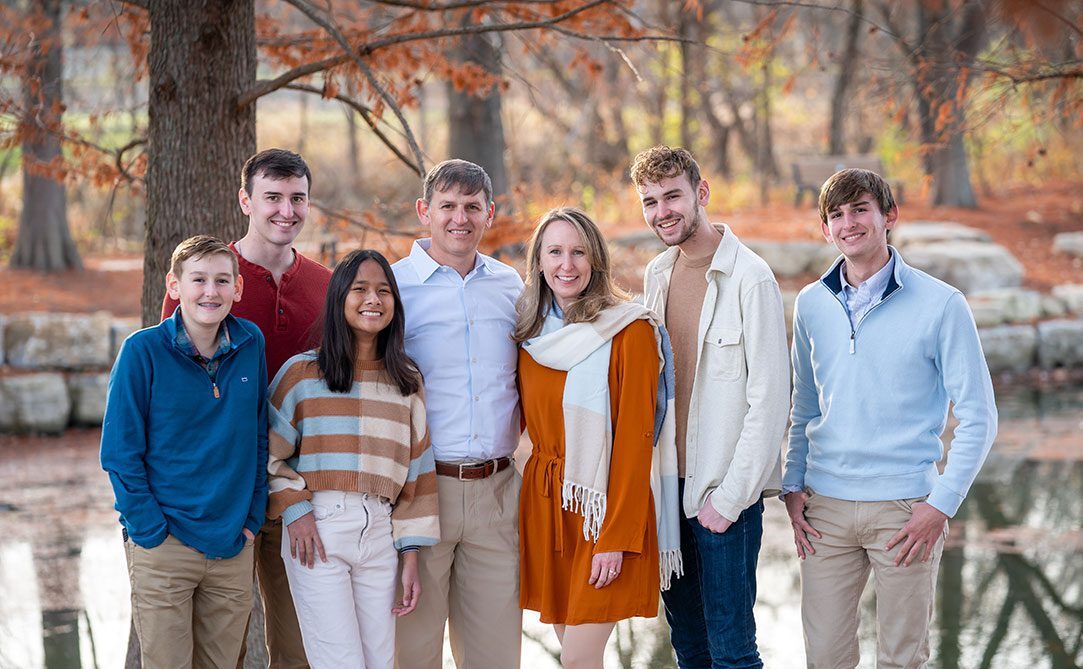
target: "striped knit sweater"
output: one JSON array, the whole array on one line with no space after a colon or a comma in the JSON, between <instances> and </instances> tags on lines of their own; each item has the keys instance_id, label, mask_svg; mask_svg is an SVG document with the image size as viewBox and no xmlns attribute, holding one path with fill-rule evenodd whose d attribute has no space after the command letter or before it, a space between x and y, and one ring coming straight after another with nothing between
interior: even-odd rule
<instances>
[{"instance_id":1,"label":"striped knit sweater","mask_svg":"<svg viewBox=\"0 0 1083 669\"><path fill-rule=\"evenodd\" d=\"M392 530L396 548L433 545L440 541L435 463L427 432L422 391L405 398L384 374L382 361L358 361L352 389L347 393L333 393L319 375L314 350L291 357L276 375L269 390L269 518L282 517L286 525L312 510L311 499L313 491L330 490L366 493L384 497L392 501Z\"/></svg>"}]
</instances>

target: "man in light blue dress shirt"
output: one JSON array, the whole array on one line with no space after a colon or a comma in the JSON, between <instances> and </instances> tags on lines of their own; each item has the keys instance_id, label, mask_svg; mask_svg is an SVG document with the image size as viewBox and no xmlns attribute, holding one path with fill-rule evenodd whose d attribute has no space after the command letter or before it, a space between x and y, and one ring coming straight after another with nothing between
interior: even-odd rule
<instances>
[{"instance_id":1,"label":"man in light blue dress shirt","mask_svg":"<svg viewBox=\"0 0 1083 669\"><path fill-rule=\"evenodd\" d=\"M442 669L444 623L449 625L452 652L458 669L506 669L520 666L521 614L519 603L518 497L521 480L511 460L520 435L520 411L516 376L517 350L510 337L516 322L515 303L524 285L516 270L476 251L486 229L492 225L495 209L490 178L480 166L463 160L447 160L435 166L425 178L423 197L416 202L417 216L432 236L415 241L408 256L392 266L401 292L406 321L406 351L423 373L429 434L436 461L441 531L441 543L419 551L421 598L417 610L397 621L397 666L401 669Z\"/></svg>"}]
</instances>

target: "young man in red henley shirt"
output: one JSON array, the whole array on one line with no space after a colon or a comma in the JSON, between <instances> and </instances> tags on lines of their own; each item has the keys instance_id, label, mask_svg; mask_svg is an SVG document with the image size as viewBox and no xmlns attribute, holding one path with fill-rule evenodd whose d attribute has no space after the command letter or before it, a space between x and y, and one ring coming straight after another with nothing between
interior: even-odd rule
<instances>
[{"instance_id":1,"label":"young man in red henley shirt","mask_svg":"<svg viewBox=\"0 0 1083 669\"><path fill-rule=\"evenodd\" d=\"M240 208L250 221L245 236L229 245L237 256L245 287L242 299L233 306L232 314L256 323L266 339L267 378L271 380L289 357L313 347L312 328L319 318L331 273L327 268L295 251L292 244L302 229L308 212L311 175L309 168L300 155L281 149L268 149L248 158L241 172L241 187L238 193ZM280 553L282 526L281 518L265 524L256 539L255 560L265 612L269 669L307 669L301 636ZM166 296L162 311L163 319L172 315L178 303Z\"/></svg>"}]
</instances>

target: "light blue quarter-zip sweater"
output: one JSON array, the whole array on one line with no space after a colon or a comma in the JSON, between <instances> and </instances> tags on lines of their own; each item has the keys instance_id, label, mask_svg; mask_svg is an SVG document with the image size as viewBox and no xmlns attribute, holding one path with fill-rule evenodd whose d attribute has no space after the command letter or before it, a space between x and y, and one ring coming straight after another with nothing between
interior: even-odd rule
<instances>
[{"instance_id":1,"label":"light blue quarter-zip sweater","mask_svg":"<svg viewBox=\"0 0 1083 669\"><path fill-rule=\"evenodd\" d=\"M951 286L905 264L895 248L890 248L896 264L881 300L852 328L841 294L840 258L820 280L802 289L795 304L792 355L794 371L793 405L783 486L809 487L819 494L846 500L881 501L927 496L929 504L951 517L956 513L992 445L996 433L997 415L992 385L973 317L962 294ZM940 437L945 427L949 400L958 423L942 475L935 466L944 453Z\"/></svg>"}]
</instances>

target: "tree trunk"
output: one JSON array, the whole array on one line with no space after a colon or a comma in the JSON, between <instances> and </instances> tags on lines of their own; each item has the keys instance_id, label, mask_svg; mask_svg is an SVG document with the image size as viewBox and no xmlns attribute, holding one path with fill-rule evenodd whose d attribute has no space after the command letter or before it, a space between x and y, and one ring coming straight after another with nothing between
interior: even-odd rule
<instances>
[{"instance_id":1,"label":"tree trunk","mask_svg":"<svg viewBox=\"0 0 1083 669\"><path fill-rule=\"evenodd\" d=\"M168 261L175 244L197 233L212 234L227 241L238 238L245 225L236 199L239 169L256 148L255 104L239 110L235 102L240 92L256 80L255 0L148 0L151 29L151 47L149 55L149 158L147 176L147 216L142 307L144 326L158 321Z\"/></svg>"},{"instance_id":2,"label":"tree trunk","mask_svg":"<svg viewBox=\"0 0 1083 669\"><path fill-rule=\"evenodd\" d=\"M347 181L349 188L348 197L356 201L363 188L363 182L361 152L361 145L359 137L357 120L355 110L349 107L344 107L347 124L347 136L348 140L347 149L347 163L350 167L350 176Z\"/></svg>"},{"instance_id":3,"label":"tree trunk","mask_svg":"<svg viewBox=\"0 0 1083 669\"><path fill-rule=\"evenodd\" d=\"M37 16L42 28L31 44L31 51L24 80L24 94L26 117L22 122L23 204L16 243L10 261L11 267L32 269L50 272L83 267L68 226L65 185L56 170L62 157L60 135L62 115L62 71L61 0L33 0L30 12Z\"/></svg>"},{"instance_id":4,"label":"tree trunk","mask_svg":"<svg viewBox=\"0 0 1083 669\"><path fill-rule=\"evenodd\" d=\"M977 202L970 176L969 165L962 132L956 132L951 135L945 146L936 149L932 154L933 178L932 203L938 205L977 208ZM963 112L960 108L957 113L961 116Z\"/></svg>"},{"instance_id":5,"label":"tree trunk","mask_svg":"<svg viewBox=\"0 0 1083 669\"><path fill-rule=\"evenodd\" d=\"M692 140L693 104L692 97L695 93L693 89L702 90L695 79L695 65L691 62L701 56L692 54L692 46L686 41L682 41L679 46L680 59L679 92L680 120L679 141L681 146L693 152ZM690 12L682 8L679 12L679 21L678 32L682 40L690 40L693 30L691 24L695 19Z\"/></svg>"},{"instance_id":6,"label":"tree trunk","mask_svg":"<svg viewBox=\"0 0 1083 669\"><path fill-rule=\"evenodd\" d=\"M958 27L952 32L952 22L946 8L922 3L917 6L918 25L921 48L917 55L921 66L915 66L914 85L917 92L925 171L932 179L931 204L974 208L977 204L971 181L964 140L966 95L959 95L960 88L968 85L969 77L968 70L986 40L985 23L988 9L983 2L973 2L966 5L956 20Z\"/></svg>"},{"instance_id":7,"label":"tree trunk","mask_svg":"<svg viewBox=\"0 0 1083 669\"><path fill-rule=\"evenodd\" d=\"M483 167L491 178L495 197L508 195L508 181L505 160L505 144L501 113L501 96L498 88L494 87L483 97L456 90L450 82L448 88L449 139L448 156L473 162ZM476 63L492 74L499 74L501 70L499 53L491 40L499 37L480 34L464 36L461 49L461 61Z\"/></svg>"},{"instance_id":8,"label":"tree trunk","mask_svg":"<svg viewBox=\"0 0 1083 669\"><path fill-rule=\"evenodd\" d=\"M848 110L852 109L848 95L860 54L859 48L863 13L863 0L852 0L851 7L852 13L847 25L845 46L838 73L832 93L831 102L828 154L838 155L845 153L844 136L844 124Z\"/></svg>"}]
</instances>

